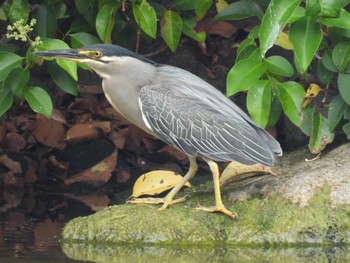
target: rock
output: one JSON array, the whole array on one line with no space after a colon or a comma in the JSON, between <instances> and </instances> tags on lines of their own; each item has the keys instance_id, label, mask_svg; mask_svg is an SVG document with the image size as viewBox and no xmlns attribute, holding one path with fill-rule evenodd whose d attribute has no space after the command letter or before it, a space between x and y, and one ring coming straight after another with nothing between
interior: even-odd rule
<instances>
[{"instance_id":1,"label":"rock","mask_svg":"<svg viewBox=\"0 0 350 263\"><path fill-rule=\"evenodd\" d=\"M250 184L235 183L222 188L224 202L227 208L238 213L239 220L231 220L226 215L206 213L192 209L199 204L206 206L212 206L214 197L212 187L208 189L208 184L198 186L190 199L184 203L174 205L164 211L158 211L157 206L143 205L121 205L109 207L90 216L73 219L67 224L62 233L63 249L72 255L82 250L80 245L93 246L96 250L96 244L114 243L123 244L145 244L153 246L168 244L185 246L204 246L265 247L314 246L318 249L329 246L345 246L350 244L350 161L350 148L346 144L324 155L318 161L306 162L304 158L310 154L306 149L293 152L284 156L274 170L280 175L276 177L270 176ZM72 243L76 244L77 250L73 250ZM349 253L345 252L344 258L349 258ZM281 256L289 252L283 250Z\"/></svg>"}]
</instances>

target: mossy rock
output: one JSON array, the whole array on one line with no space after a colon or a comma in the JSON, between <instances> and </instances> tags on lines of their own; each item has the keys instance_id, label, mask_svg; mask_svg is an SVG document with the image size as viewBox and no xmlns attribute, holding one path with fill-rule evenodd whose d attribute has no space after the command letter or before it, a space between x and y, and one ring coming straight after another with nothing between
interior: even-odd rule
<instances>
[{"instance_id":1,"label":"mossy rock","mask_svg":"<svg viewBox=\"0 0 350 263\"><path fill-rule=\"evenodd\" d=\"M183 203L176 204L163 211L158 210L159 206L145 205L119 205L106 208L92 215L73 219L65 227L62 233L62 247L65 253L72 258L96 261L94 257L127 256L135 262L141 262L145 252L150 257L154 253L159 254L162 260L179 252L179 262L187 262L192 258L192 262L203 260L210 255L222 252L219 260L211 261L232 261L243 256L237 252L244 251L245 262L261 262L271 256L273 262L298 262L292 253L306 254L311 253L315 261L322 261L330 259L350 259L350 253L347 248L350 244L350 205L344 202L344 195L335 195L337 186L331 183L340 179L326 180L321 176L319 181L315 180L316 188L312 188L313 194L306 200L303 196L293 199L288 196L288 189L284 187L287 192L282 192L277 182L281 182L285 185L291 184L290 180L295 180L295 187L299 187L302 196L304 183L298 185L298 180L285 178L282 176L246 186L238 191L232 191L237 185L228 185L222 189L224 202L227 208L239 214L239 219L233 220L222 214L202 212L194 209L198 204L209 206L213 204L213 192L206 185L197 187L191 198ZM297 177L302 171L312 178L315 169L303 169L304 162L290 161L287 156L288 161L283 161L277 169L279 174L285 169L293 169ZM311 164L320 167L326 162L336 161L330 167L337 166L342 161L346 170L350 150L340 146L340 153L348 155L328 161L332 154L326 155L322 161ZM347 172L339 171L335 174L329 171L334 176L343 176L341 182L346 181ZM341 196L343 201L337 203L334 196ZM293 172L284 173L290 177ZM326 176L324 169L321 174ZM295 152L290 158L295 158ZM297 192L294 188L291 192ZM111 245L115 249L110 250Z\"/></svg>"}]
</instances>

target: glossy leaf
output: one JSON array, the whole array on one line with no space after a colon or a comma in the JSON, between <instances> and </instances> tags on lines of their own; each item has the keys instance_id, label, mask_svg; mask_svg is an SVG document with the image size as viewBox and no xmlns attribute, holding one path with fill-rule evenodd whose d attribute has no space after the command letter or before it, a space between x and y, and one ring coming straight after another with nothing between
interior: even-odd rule
<instances>
[{"instance_id":1,"label":"glossy leaf","mask_svg":"<svg viewBox=\"0 0 350 263\"><path fill-rule=\"evenodd\" d=\"M67 93L77 96L78 95L77 82L77 81L72 78L69 74L60 67L59 67L57 63L51 63L49 67L49 69L50 75L52 79L59 88Z\"/></svg>"},{"instance_id":2,"label":"glossy leaf","mask_svg":"<svg viewBox=\"0 0 350 263\"><path fill-rule=\"evenodd\" d=\"M282 107L280 102L277 96L273 96L271 100L270 111L269 119L267 124L266 127L274 127L279 119L281 115L282 111Z\"/></svg>"},{"instance_id":3,"label":"glossy leaf","mask_svg":"<svg viewBox=\"0 0 350 263\"><path fill-rule=\"evenodd\" d=\"M211 6L213 1L214 0L202 0L200 4L200 6L198 6L195 10L196 15L200 18L202 18L207 12Z\"/></svg>"},{"instance_id":4,"label":"glossy leaf","mask_svg":"<svg viewBox=\"0 0 350 263\"><path fill-rule=\"evenodd\" d=\"M350 105L350 74L339 73L337 81L339 92L343 100L349 105Z\"/></svg>"},{"instance_id":5,"label":"glossy leaf","mask_svg":"<svg viewBox=\"0 0 350 263\"><path fill-rule=\"evenodd\" d=\"M269 71L272 73L282 76L286 77L290 77L294 74L294 70L292 66L288 60L280 56L271 56L267 58L266 57L265 62L267 71Z\"/></svg>"},{"instance_id":6,"label":"glossy leaf","mask_svg":"<svg viewBox=\"0 0 350 263\"><path fill-rule=\"evenodd\" d=\"M274 44L283 48L287 50L294 50L294 48L291 42L290 42L288 34L284 33L285 32L280 32Z\"/></svg>"},{"instance_id":7,"label":"glossy leaf","mask_svg":"<svg viewBox=\"0 0 350 263\"><path fill-rule=\"evenodd\" d=\"M332 72L338 72L338 70L336 66L334 64L332 60L330 52L325 52L322 57L321 60L322 65L328 70Z\"/></svg>"},{"instance_id":8,"label":"glossy leaf","mask_svg":"<svg viewBox=\"0 0 350 263\"><path fill-rule=\"evenodd\" d=\"M340 6L338 2L338 0L326 0L328 1L320 0L307 0L306 3L306 15L316 17L316 16L325 17L338 17L340 13Z\"/></svg>"},{"instance_id":9,"label":"glossy leaf","mask_svg":"<svg viewBox=\"0 0 350 263\"><path fill-rule=\"evenodd\" d=\"M300 126L301 122L301 114L300 116L301 109L301 104L304 98L305 92L303 87L298 83L297 82L289 81L290 82L280 83L278 86L279 98L285 113L288 117L295 125Z\"/></svg>"},{"instance_id":10,"label":"glossy leaf","mask_svg":"<svg viewBox=\"0 0 350 263\"><path fill-rule=\"evenodd\" d=\"M27 22L29 15L29 5L27 0L14 0L8 1L10 0L6 1L3 1L5 2L1 6L5 13L8 19L13 23L22 19L26 22Z\"/></svg>"},{"instance_id":11,"label":"glossy leaf","mask_svg":"<svg viewBox=\"0 0 350 263\"><path fill-rule=\"evenodd\" d=\"M194 10L200 7L203 0L190 0L192 1L184 0L176 0L172 1L172 7L181 10Z\"/></svg>"},{"instance_id":12,"label":"glossy leaf","mask_svg":"<svg viewBox=\"0 0 350 263\"><path fill-rule=\"evenodd\" d=\"M157 28L157 18L155 10L153 8L147 1L143 0L140 4L136 5L133 6L133 12L135 20L138 24L140 24L141 29L149 36L154 39L156 38Z\"/></svg>"},{"instance_id":13,"label":"glossy leaf","mask_svg":"<svg viewBox=\"0 0 350 263\"><path fill-rule=\"evenodd\" d=\"M348 64L350 59L350 41L347 41L345 40L340 42L333 48L332 55L332 60L334 64L338 69L341 72L343 72Z\"/></svg>"},{"instance_id":14,"label":"glossy leaf","mask_svg":"<svg viewBox=\"0 0 350 263\"><path fill-rule=\"evenodd\" d=\"M0 86L0 118L12 105L13 101L13 97L12 93L10 89L5 89L5 88Z\"/></svg>"},{"instance_id":15,"label":"glossy leaf","mask_svg":"<svg viewBox=\"0 0 350 263\"><path fill-rule=\"evenodd\" d=\"M93 35L89 33L83 32L78 32L80 33L76 33L70 34L72 48L78 48L89 45L97 44L101 43L101 41Z\"/></svg>"},{"instance_id":16,"label":"glossy leaf","mask_svg":"<svg viewBox=\"0 0 350 263\"><path fill-rule=\"evenodd\" d=\"M334 72L331 71L324 67L325 66L321 63L323 62L319 62L318 64L317 71L317 75L320 81L324 84L328 84L332 80L334 76Z\"/></svg>"},{"instance_id":17,"label":"glossy leaf","mask_svg":"<svg viewBox=\"0 0 350 263\"><path fill-rule=\"evenodd\" d=\"M182 20L179 14L173 11L169 10L164 13L163 19L163 23L161 23L161 34L164 40L172 52L176 52L175 51L179 43L182 30L183 24Z\"/></svg>"},{"instance_id":18,"label":"glossy leaf","mask_svg":"<svg viewBox=\"0 0 350 263\"><path fill-rule=\"evenodd\" d=\"M347 105L340 95L336 95L338 96L334 97L329 105L328 116L329 123L329 127L330 131L333 131L342 118L343 118Z\"/></svg>"},{"instance_id":19,"label":"glossy leaf","mask_svg":"<svg viewBox=\"0 0 350 263\"><path fill-rule=\"evenodd\" d=\"M11 71L20 66L21 62L22 62L23 58L11 52L3 51L1 51L0 54L0 81L3 81L8 75Z\"/></svg>"},{"instance_id":20,"label":"glossy leaf","mask_svg":"<svg viewBox=\"0 0 350 263\"><path fill-rule=\"evenodd\" d=\"M250 58L246 58L248 59L243 59L237 62L231 69L228 74L227 79L227 93L226 91L227 96L233 95L241 91L248 90L265 72L265 64L260 61Z\"/></svg>"},{"instance_id":21,"label":"glossy leaf","mask_svg":"<svg viewBox=\"0 0 350 263\"><path fill-rule=\"evenodd\" d=\"M279 1L281 0L271 0L271 1L263 17L262 22L260 29L260 38L261 56L264 57L267 50L272 47L279 34L283 29L294 12L299 5L302 0Z\"/></svg>"},{"instance_id":22,"label":"glossy leaf","mask_svg":"<svg viewBox=\"0 0 350 263\"><path fill-rule=\"evenodd\" d=\"M93 3L94 0L74 0L75 5L80 14L82 14L90 8L92 7Z\"/></svg>"},{"instance_id":23,"label":"glossy leaf","mask_svg":"<svg viewBox=\"0 0 350 263\"><path fill-rule=\"evenodd\" d=\"M259 18L262 18L264 14L262 9L258 4L251 0L242 0L230 4L224 8L221 12L218 13L215 17L216 20L238 20L253 16L255 16Z\"/></svg>"},{"instance_id":24,"label":"glossy leaf","mask_svg":"<svg viewBox=\"0 0 350 263\"><path fill-rule=\"evenodd\" d=\"M344 125L343 125L342 129L345 134L346 135L348 140L350 140L350 120L349 122Z\"/></svg>"},{"instance_id":25,"label":"glossy leaf","mask_svg":"<svg viewBox=\"0 0 350 263\"><path fill-rule=\"evenodd\" d=\"M29 86L24 89L24 96L31 108L34 112L41 113L47 117L49 118L51 115L53 107L51 99L48 93L43 89L39 87L35 86Z\"/></svg>"},{"instance_id":26,"label":"glossy leaf","mask_svg":"<svg viewBox=\"0 0 350 263\"><path fill-rule=\"evenodd\" d=\"M303 17L291 24L289 34L289 38L292 43L295 50L295 60L298 71L303 74L307 69L315 55L321 43L323 36L320 23L314 18L310 17Z\"/></svg>"},{"instance_id":27,"label":"glossy leaf","mask_svg":"<svg viewBox=\"0 0 350 263\"><path fill-rule=\"evenodd\" d=\"M335 18L328 18L322 19L322 23L327 26L330 27L337 27L341 28L348 29L350 28L350 15L346 10L342 9L340 9L340 12L339 17Z\"/></svg>"},{"instance_id":28,"label":"glossy leaf","mask_svg":"<svg viewBox=\"0 0 350 263\"><path fill-rule=\"evenodd\" d=\"M115 22L115 13L117 8L117 4L105 4L100 8L96 17L95 26L96 26L96 30L102 42L110 44L111 42L112 44L111 36L112 32Z\"/></svg>"},{"instance_id":29,"label":"glossy leaf","mask_svg":"<svg viewBox=\"0 0 350 263\"><path fill-rule=\"evenodd\" d=\"M312 129L313 115L314 109L315 111L315 106L313 107L308 107L301 112L301 123L299 127L300 129L305 135L310 136Z\"/></svg>"},{"instance_id":30,"label":"glossy leaf","mask_svg":"<svg viewBox=\"0 0 350 263\"><path fill-rule=\"evenodd\" d=\"M14 69L6 79L5 82L4 86L8 88L12 91L13 94L19 94L23 92L23 88L27 83L29 81L30 77L29 69L24 69L21 67L17 67L19 68Z\"/></svg>"},{"instance_id":31,"label":"glossy leaf","mask_svg":"<svg viewBox=\"0 0 350 263\"><path fill-rule=\"evenodd\" d=\"M195 27L196 23L194 18L190 18L192 19L184 19L183 22L183 33L189 37L190 37L200 43L204 42L206 38L206 33L204 32L195 32L193 28Z\"/></svg>"},{"instance_id":32,"label":"glossy leaf","mask_svg":"<svg viewBox=\"0 0 350 263\"><path fill-rule=\"evenodd\" d=\"M310 151L315 154L319 153L324 149L326 145L332 142L334 138L334 133L330 132L328 121L323 115L319 113L315 113L313 116L312 129L310 136L309 147Z\"/></svg>"},{"instance_id":33,"label":"glossy leaf","mask_svg":"<svg viewBox=\"0 0 350 263\"><path fill-rule=\"evenodd\" d=\"M271 88L269 80L258 80L252 85L248 91L247 98L247 108L250 115L256 124L257 124L261 127L265 127L268 122L270 113L271 97Z\"/></svg>"},{"instance_id":34,"label":"glossy leaf","mask_svg":"<svg viewBox=\"0 0 350 263\"><path fill-rule=\"evenodd\" d=\"M50 7L44 4L40 4L38 8L34 14L34 16L37 20L37 22L35 26L35 30L36 34L40 36L42 38L51 37L55 34L57 27L57 21L54 15L50 9Z\"/></svg>"}]
</instances>

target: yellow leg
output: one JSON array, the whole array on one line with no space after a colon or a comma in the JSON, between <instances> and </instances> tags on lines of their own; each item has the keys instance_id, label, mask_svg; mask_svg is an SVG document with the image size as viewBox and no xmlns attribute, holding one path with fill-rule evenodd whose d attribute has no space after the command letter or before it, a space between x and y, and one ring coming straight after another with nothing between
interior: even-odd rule
<instances>
[{"instance_id":1,"label":"yellow leg","mask_svg":"<svg viewBox=\"0 0 350 263\"><path fill-rule=\"evenodd\" d=\"M220 188L219 175L219 171L218 166L214 161L204 158L203 158L208 164L212 173L213 177L214 184L215 200L216 205L213 207L199 207L195 209L200 210L201 210L209 212L220 212L225 214L232 218L232 219L237 218L236 214L226 209L222 201Z\"/></svg>"},{"instance_id":2,"label":"yellow leg","mask_svg":"<svg viewBox=\"0 0 350 263\"><path fill-rule=\"evenodd\" d=\"M198 166L195 157L188 156L189 160L190 163L188 172L186 174L164 198L136 198L132 199L126 203L137 204L158 204L162 203L163 204L161 208L159 208L159 210L163 210L167 208L168 206L176 203L185 201L187 197L187 196L182 197L177 199L174 199L175 196L185 184L187 182L194 176L198 169Z\"/></svg>"}]
</instances>

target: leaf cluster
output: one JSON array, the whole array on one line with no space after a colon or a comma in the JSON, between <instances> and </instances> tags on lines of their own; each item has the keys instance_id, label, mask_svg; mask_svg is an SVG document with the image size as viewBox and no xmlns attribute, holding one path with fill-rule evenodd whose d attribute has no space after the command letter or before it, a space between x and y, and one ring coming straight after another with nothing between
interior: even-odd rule
<instances>
[{"instance_id":1,"label":"leaf cluster","mask_svg":"<svg viewBox=\"0 0 350 263\"><path fill-rule=\"evenodd\" d=\"M254 16L260 19L260 24L253 29L245 40L241 42L237 52L237 61L230 71L227 78L227 95L230 96L242 91L247 92L247 108L254 121L262 127L275 125L282 112L310 138L309 145L311 152L318 153L329 143L333 140L336 127L341 126L346 135L350 138L350 124L349 120L350 104L350 69L349 65L350 57L350 14L346 8L350 1L346 0L335 0L325 1L319 0L263 1L241 0L228 5L217 15L215 19L234 20ZM269 49L274 46L279 46L293 53L294 61L289 61L283 56L269 55ZM322 99L313 100L316 94L309 95L300 83L306 83L310 85L310 89L316 85L321 91L318 96L324 95ZM330 90L337 95L330 99L328 95Z\"/></svg>"}]
</instances>

